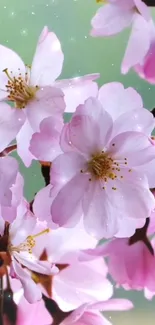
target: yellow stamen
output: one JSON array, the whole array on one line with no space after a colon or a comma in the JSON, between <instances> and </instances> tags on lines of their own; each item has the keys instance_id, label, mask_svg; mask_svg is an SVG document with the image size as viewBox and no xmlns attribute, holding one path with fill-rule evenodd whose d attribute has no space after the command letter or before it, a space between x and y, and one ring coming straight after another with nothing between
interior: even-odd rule
<instances>
[{"instance_id":1,"label":"yellow stamen","mask_svg":"<svg viewBox=\"0 0 155 325\"><path fill-rule=\"evenodd\" d=\"M19 71L19 75L20 76L16 77L12 75L12 70L9 74L9 72L7 68L2 71L6 74L6 75L8 79L8 82L6 86L8 95L8 100L12 102L14 102L16 107L21 109L25 107L29 101L33 100L36 94L36 91L39 89L38 86L34 87L29 85L28 82L28 74L27 70L25 73L25 77L23 78L20 72L20 69L18 69Z\"/></svg>"}]
</instances>

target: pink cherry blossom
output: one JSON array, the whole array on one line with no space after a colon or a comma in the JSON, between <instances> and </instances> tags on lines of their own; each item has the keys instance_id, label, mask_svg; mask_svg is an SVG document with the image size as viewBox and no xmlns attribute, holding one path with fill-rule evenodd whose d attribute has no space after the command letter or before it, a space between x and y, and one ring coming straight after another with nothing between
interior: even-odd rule
<instances>
[{"instance_id":1,"label":"pink cherry blossom","mask_svg":"<svg viewBox=\"0 0 155 325\"><path fill-rule=\"evenodd\" d=\"M149 25L149 47L144 56L143 55L143 60L137 64L133 66L133 69L137 72L140 77L148 81L149 83L154 84L155 82L155 66L154 62L155 56L155 26L152 20Z\"/></svg>"},{"instance_id":2,"label":"pink cherry blossom","mask_svg":"<svg viewBox=\"0 0 155 325\"><path fill-rule=\"evenodd\" d=\"M81 250L89 248L95 248L97 244L97 240L86 233L82 221L77 226L71 229L65 228L52 229L52 231L47 234L39 238L40 248L44 245L48 256L48 260L55 264L60 269L59 273L53 276L52 280L51 297L58 305L60 309L66 312L78 307L83 303L100 301L109 299L112 295L113 291L112 285L106 277L108 270L106 265L102 257L94 259L93 261L79 262L79 253L81 256ZM39 251L37 246L36 248L35 254L41 254L42 250ZM38 226L38 231L42 230L42 223ZM47 296L47 293L44 289L43 291Z\"/></svg>"},{"instance_id":3,"label":"pink cherry blossom","mask_svg":"<svg viewBox=\"0 0 155 325\"><path fill-rule=\"evenodd\" d=\"M40 233L36 233L35 229L37 224L37 220L33 214L27 209L25 205L21 206L17 212L17 216L14 220L10 225L6 233L6 225L3 219L1 219L0 228L0 233L2 237L7 234L8 238L7 240L8 244L7 243L6 251L9 257L9 262L5 262L7 266L11 263L10 275L20 280L24 291L24 295L27 300L31 303L41 299L41 291L32 279L31 276L31 271L38 272L38 273L52 275L57 273L58 269L51 262L45 261L39 261L38 257L33 253L33 249L36 245L38 237L45 235L51 230L45 229ZM44 246L42 242L42 250L44 250ZM40 245L39 241L37 245Z\"/></svg>"},{"instance_id":4,"label":"pink cherry blossom","mask_svg":"<svg viewBox=\"0 0 155 325\"><path fill-rule=\"evenodd\" d=\"M125 299L111 299L107 301L94 304L86 304L82 306L81 306L76 310L71 313L60 325L73 325L71 324L80 325L94 324L97 325L112 325L104 316L99 313L102 311L119 311L128 310L134 307L133 306L132 304L129 300Z\"/></svg>"},{"instance_id":5,"label":"pink cherry blossom","mask_svg":"<svg viewBox=\"0 0 155 325\"><path fill-rule=\"evenodd\" d=\"M77 105L85 100L92 93L95 97L97 90L97 85L94 81L100 74L96 74L55 82L55 79L60 75L62 68L64 58L60 42L54 33L49 31L45 26L39 38L35 54L33 59L31 68L24 64L21 58L12 50L0 44L0 99L12 101L15 107L12 109L7 103L0 103L0 120L2 126L0 132L1 137L0 146L0 151L4 150L7 145L16 137L17 141L17 150L27 167L30 165L33 156L29 151L29 145L32 135L39 130L39 126L42 120L47 117L53 117L57 116L61 120L65 108L70 111L70 104L73 111Z\"/></svg>"},{"instance_id":6,"label":"pink cherry blossom","mask_svg":"<svg viewBox=\"0 0 155 325\"><path fill-rule=\"evenodd\" d=\"M134 236L129 239L127 238L115 239L99 246L95 249L89 249L81 252L81 255L79 255L79 260L84 261L90 261L97 257L102 256L108 256L108 270L110 274L113 278L117 285L121 286L127 290L144 290L145 298L151 299L155 294L155 259L154 255L155 243L154 237L151 241L148 237L154 235L155 229L155 216L154 211L151 216L150 223L148 229L146 229L147 233L144 232L143 229L138 229Z\"/></svg>"},{"instance_id":7,"label":"pink cherry blossom","mask_svg":"<svg viewBox=\"0 0 155 325\"><path fill-rule=\"evenodd\" d=\"M119 230L119 225L122 219L131 218L145 218L150 215L155 203L153 195L149 190L147 178L143 171L138 171L140 165L146 164L154 159L155 156L154 147L148 138L143 133L128 131L114 136L113 131L113 123L111 117L96 99L90 98L84 104L78 107L70 123L66 124L62 132L61 141L61 147L64 153L60 155L53 161L51 171L51 184L58 189L58 193L52 203L51 213L52 217L52 221L62 226L74 226L83 212L84 223L87 230L99 238L114 236ZM128 199L129 197L132 201L132 206Z\"/></svg>"},{"instance_id":8,"label":"pink cherry blossom","mask_svg":"<svg viewBox=\"0 0 155 325\"><path fill-rule=\"evenodd\" d=\"M100 8L99 8L96 14L92 20L92 26L91 35L97 37L104 37L114 35L121 32L121 31L130 26L132 26L132 30L127 46L122 64L122 73L128 73L129 69L137 64L141 64L150 47L150 38L149 27L151 20L150 13L148 8L142 0L128 0L124 1L120 0L112 1L114 0L110 0L105 4Z\"/></svg>"},{"instance_id":9,"label":"pink cherry blossom","mask_svg":"<svg viewBox=\"0 0 155 325\"><path fill-rule=\"evenodd\" d=\"M101 325L112 325L99 311L124 311L133 308L132 304L129 300L125 299L111 299L107 301L94 304L86 304L82 305L67 316L64 312L63 318L65 319L58 324L63 325L73 325L71 324L80 325L86 325L90 324ZM46 309L42 300L32 305L31 305L24 299L22 297L18 305L17 314L17 325L28 325L26 324L33 325L35 321L38 325L42 325L53 324L53 320L52 318Z\"/></svg>"}]
</instances>

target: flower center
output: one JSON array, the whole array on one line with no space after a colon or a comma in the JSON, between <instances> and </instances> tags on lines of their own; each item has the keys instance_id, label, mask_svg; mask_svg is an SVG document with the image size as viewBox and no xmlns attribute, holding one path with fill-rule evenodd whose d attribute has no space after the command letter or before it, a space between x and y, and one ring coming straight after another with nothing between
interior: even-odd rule
<instances>
[{"instance_id":1,"label":"flower center","mask_svg":"<svg viewBox=\"0 0 155 325\"><path fill-rule=\"evenodd\" d=\"M37 86L33 87L33 86L28 85L28 72L25 72L25 77L24 79L19 71L19 77L14 77L11 71L9 74L8 69L4 69L3 72L7 75L8 79L8 82L6 86L8 95L8 100L15 103L15 106L20 109L25 108L29 101L33 100L36 94L36 91L40 88Z\"/></svg>"},{"instance_id":2,"label":"flower center","mask_svg":"<svg viewBox=\"0 0 155 325\"><path fill-rule=\"evenodd\" d=\"M102 152L93 155L91 160L88 163L88 170L91 174L96 180L101 179L107 180L107 178L115 179L117 176L115 175L113 166L114 162L113 159L106 153Z\"/></svg>"},{"instance_id":3,"label":"flower center","mask_svg":"<svg viewBox=\"0 0 155 325\"><path fill-rule=\"evenodd\" d=\"M120 160L113 159L109 153L107 152L101 151L103 152L97 153L92 155L91 159L87 162L86 170L82 169L81 172L82 173L88 172L92 175L89 179L89 181L95 180L100 180L104 182L106 184L108 181L108 179L115 181L117 179L123 179L123 175L121 175L121 172L123 168L128 166L127 158L119 159ZM112 186L112 190L116 190L116 186ZM127 169L129 173L130 171L131 173L132 169ZM105 185L101 188L105 189ZM115 143L113 143L112 146L115 146Z\"/></svg>"},{"instance_id":4,"label":"flower center","mask_svg":"<svg viewBox=\"0 0 155 325\"><path fill-rule=\"evenodd\" d=\"M49 233L50 229L49 228L44 230L43 231L38 233L38 234L28 236L26 239L26 241L22 243L17 246L14 246L11 244L8 245L8 248L11 254L13 252L18 252L18 253L26 251L31 254L32 254L32 249L35 245L36 243L35 238L42 235L46 233Z\"/></svg>"}]
</instances>

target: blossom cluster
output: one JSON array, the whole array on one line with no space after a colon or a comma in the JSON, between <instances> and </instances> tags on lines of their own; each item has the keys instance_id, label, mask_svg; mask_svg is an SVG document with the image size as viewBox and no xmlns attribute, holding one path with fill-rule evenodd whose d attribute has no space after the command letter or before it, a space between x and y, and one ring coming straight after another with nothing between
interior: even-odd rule
<instances>
[{"instance_id":1,"label":"blossom cluster","mask_svg":"<svg viewBox=\"0 0 155 325\"><path fill-rule=\"evenodd\" d=\"M126 299L113 298L115 284L127 290L142 290L146 299L151 299L155 294L155 140L152 134L155 126L154 114L145 108L140 94L133 87L125 88L120 82L110 82L99 87L97 81L99 73L63 80L57 80L62 70L64 58L60 42L55 33L44 27L39 38L31 66L25 64L18 54L0 44L0 324L5 325L51 325L99 325L112 324L100 313L106 311L121 311L133 308L132 302ZM138 75L151 83L155 83L155 26L150 13L147 1L135 0L110 0L105 2L100 0L101 5L91 22L91 36L107 37L118 33L128 26L133 26L121 68L122 73L127 73L132 67ZM15 151L27 169L31 167L32 161L36 161L40 167L45 181L45 186L37 192L31 202L27 201L24 192L24 179L17 159L11 154ZM63 115L67 112L72 113L70 121L65 124ZM113 280L113 285L109 278L109 274Z\"/></svg>"}]
</instances>

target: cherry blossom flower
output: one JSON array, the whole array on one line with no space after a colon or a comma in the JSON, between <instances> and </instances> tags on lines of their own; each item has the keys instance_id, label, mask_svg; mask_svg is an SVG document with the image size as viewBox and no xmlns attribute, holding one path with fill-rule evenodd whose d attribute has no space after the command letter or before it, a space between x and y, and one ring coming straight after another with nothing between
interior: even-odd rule
<instances>
[{"instance_id":1,"label":"cherry blossom flower","mask_svg":"<svg viewBox=\"0 0 155 325\"><path fill-rule=\"evenodd\" d=\"M41 292L39 288L31 278L31 272L37 272L43 274L47 274L52 275L58 272L58 270L53 264L46 261L40 261L33 252L33 248L36 246L37 240L42 235L46 234L51 230L45 229L41 232L35 234L35 229L37 221L33 214L23 205L19 207L19 209L17 212L17 216L11 224L7 223L1 218L0 229L0 239L1 253L0 253L3 264L0 270L1 277L5 273L5 269L8 265L10 268L10 275L20 280L24 290L24 295L27 300L31 303L41 299ZM44 249L44 246L41 247Z\"/></svg>"},{"instance_id":2,"label":"cherry blossom flower","mask_svg":"<svg viewBox=\"0 0 155 325\"><path fill-rule=\"evenodd\" d=\"M64 153L60 155L53 161L51 171L51 184L59 191L53 201L51 211L52 221L62 226L73 226L79 218L83 212L84 223L87 230L99 238L112 236L118 232L119 228L119 224L123 218L146 218L154 208L154 198L148 187L148 183L145 173L138 171L139 166L147 163L153 160L155 156L154 147L147 136L139 132L134 132L130 131L119 134L115 137L112 133L113 123L111 118L96 99L90 98L84 104L79 106L70 123L66 124L62 132L61 141L61 147ZM128 199L129 195L132 201L132 207Z\"/></svg>"},{"instance_id":3,"label":"cherry blossom flower","mask_svg":"<svg viewBox=\"0 0 155 325\"><path fill-rule=\"evenodd\" d=\"M128 73L129 69L137 64L142 64L143 60L149 49L150 45L150 35L149 28L151 20L149 9L142 0L128 0L124 1L120 0L112 1L114 0L109 0L108 3L103 1L103 6L101 6L92 20L92 26L91 35L97 37L103 37L115 35L131 25L132 29L130 37L127 46L121 68L122 73Z\"/></svg>"},{"instance_id":4,"label":"cherry blossom flower","mask_svg":"<svg viewBox=\"0 0 155 325\"><path fill-rule=\"evenodd\" d=\"M79 253L81 256L81 250L89 248L95 248L97 244L97 240L88 234L87 234L81 221L77 226L71 229L65 228L52 229L52 231L48 234L39 238L40 244L40 251L38 247L34 248L35 255L40 256L42 252L41 247L45 247L48 260L55 264L59 270L59 273L48 279L50 280L45 282L44 279L40 279L40 283L42 288L43 293L47 295L54 300L62 311L67 312L78 307L83 303L101 301L105 301L111 297L113 292L113 287L109 280L106 278L108 270L106 265L102 257L89 262L79 262ZM41 231L44 223L39 223L37 232ZM48 283L48 288L45 284ZM38 282L39 284L39 277Z\"/></svg>"},{"instance_id":5,"label":"cherry blossom flower","mask_svg":"<svg viewBox=\"0 0 155 325\"><path fill-rule=\"evenodd\" d=\"M99 246L95 249L89 249L81 252L81 255L79 255L79 260L84 261L90 261L97 257L102 256L108 256L108 270L110 274L113 278L117 285L122 287L127 290L144 290L145 297L148 299L152 299L155 294L155 259L154 255L155 249L155 238L151 239L152 235L154 236L155 230L155 213L153 212L151 216L150 220L148 219L143 227L136 230L135 234L129 239L129 238L114 239Z\"/></svg>"},{"instance_id":6,"label":"cherry blossom flower","mask_svg":"<svg viewBox=\"0 0 155 325\"><path fill-rule=\"evenodd\" d=\"M154 84L155 82L155 66L154 62L155 56L155 26L153 21L151 21L148 28L149 36L149 47L147 51L146 51L142 61L137 64L133 66L133 68L139 76L143 79L147 80L149 83Z\"/></svg>"},{"instance_id":7,"label":"cherry blossom flower","mask_svg":"<svg viewBox=\"0 0 155 325\"><path fill-rule=\"evenodd\" d=\"M1 137L0 146L0 152L16 137L17 141L17 150L27 167L30 165L33 155L28 151L30 141L33 133L39 131L39 127L40 123L44 118L52 116L58 116L62 121L62 115L67 105L69 111L69 105L76 107L76 105L83 102L91 93L95 95L97 91L97 84L92 81L100 75L95 74L62 81L54 82L61 72L64 58L59 40L53 32L49 32L45 26L39 38L36 50L31 67L25 65L21 58L12 50L0 44L0 100L8 100L13 103L15 107L11 108L8 104L2 102L0 105L0 120L2 126L0 132Z\"/></svg>"},{"instance_id":8,"label":"cherry blossom flower","mask_svg":"<svg viewBox=\"0 0 155 325\"><path fill-rule=\"evenodd\" d=\"M133 308L132 304L129 300L125 299L111 299L107 301L94 304L86 304L82 305L78 308L67 315L67 313L62 313L62 310L58 311L61 315L62 321L60 320L59 324L62 325L73 325L71 324L80 325L94 324L97 325L112 325L99 311L124 311ZM52 317L46 309L42 300L32 305L30 305L27 301L22 298L18 304L17 315L17 320L16 325L28 325L26 324L32 325L35 321L39 325L54 324ZM60 315L55 315L58 317Z\"/></svg>"}]
</instances>

